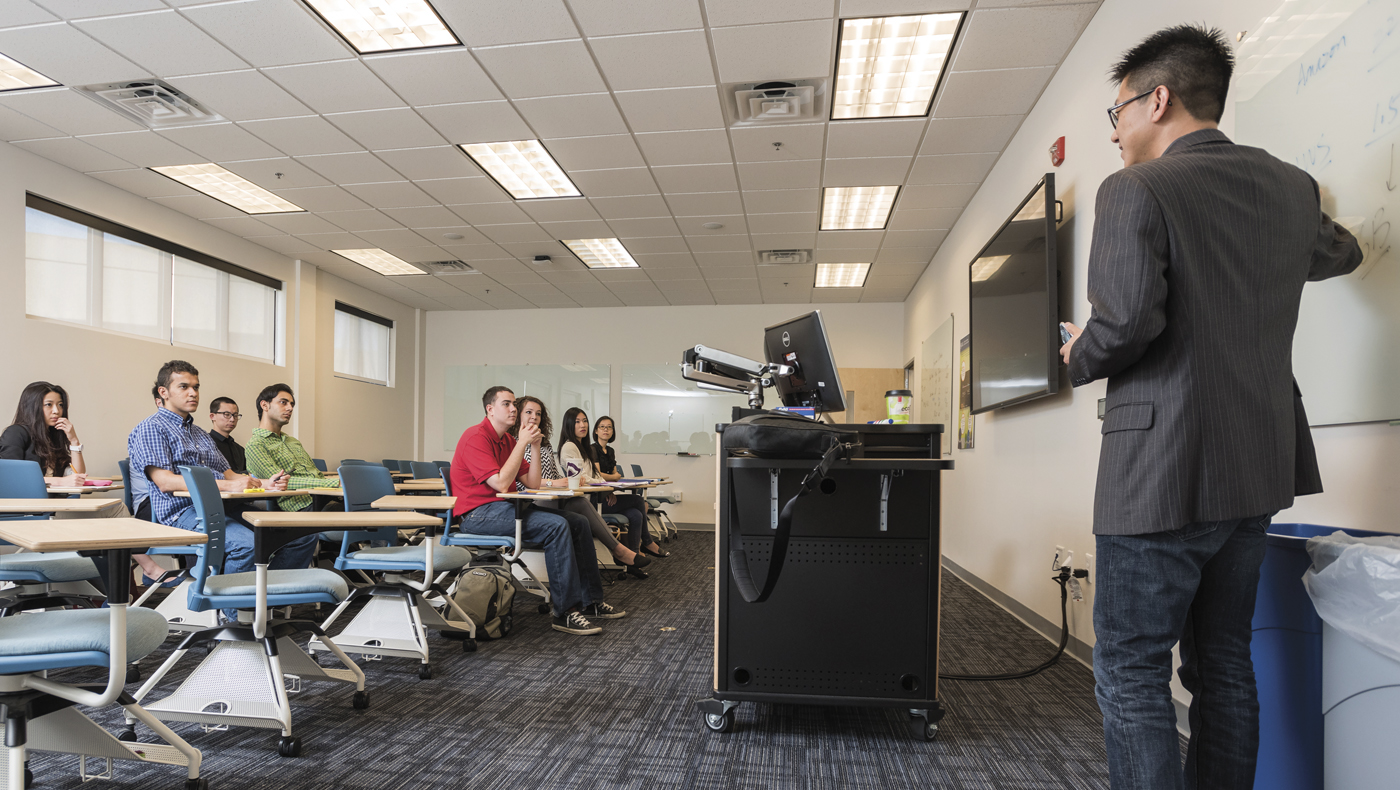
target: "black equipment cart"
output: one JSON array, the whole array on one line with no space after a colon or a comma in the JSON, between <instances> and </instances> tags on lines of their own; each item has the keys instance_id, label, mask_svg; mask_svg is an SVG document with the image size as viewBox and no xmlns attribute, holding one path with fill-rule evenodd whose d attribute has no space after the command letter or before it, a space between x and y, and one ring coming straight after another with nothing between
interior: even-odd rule
<instances>
[{"instance_id":1,"label":"black equipment cart","mask_svg":"<svg viewBox=\"0 0 1400 790\"><path fill-rule=\"evenodd\" d=\"M834 463L818 488L796 503L786 561L771 596L762 603L745 602L729 573L730 530L736 519L754 579L765 577L780 507L796 493L815 460L756 458L718 448L719 495L716 552L714 695L697 703L710 730L723 733L731 728L737 703L754 702L893 707L909 710L920 737L932 740L944 711L937 697L940 558L940 471L952 469L953 461L939 458L941 425L840 425L859 431L862 445L854 458Z\"/></svg>"}]
</instances>

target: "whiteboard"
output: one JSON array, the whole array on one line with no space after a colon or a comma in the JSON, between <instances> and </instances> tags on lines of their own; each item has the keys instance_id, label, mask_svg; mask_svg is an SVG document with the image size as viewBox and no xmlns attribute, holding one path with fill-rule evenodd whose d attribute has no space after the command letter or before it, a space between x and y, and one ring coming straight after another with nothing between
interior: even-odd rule
<instances>
[{"instance_id":1,"label":"whiteboard","mask_svg":"<svg viewBox=\"0 0 1400 790\"><path fill-rule=\"evenodd\" d=\"M1400 174L1395 161L1400 133L1400 0L1298 3L1284 3L1289 14L1270 17L1239 49L1243 73L1236 86L1258 91L1237 101L1236 143L1260 147L1308 172L1321 187L1323 209L1357 235L1366 254L1355 274L1305 286L1294 344L1294 370L1313 426L1400 419L1400 252L1394 248L1400 232ZM1259 69L1274 71L1264 82Z\"/></svg>"}]
</instances>

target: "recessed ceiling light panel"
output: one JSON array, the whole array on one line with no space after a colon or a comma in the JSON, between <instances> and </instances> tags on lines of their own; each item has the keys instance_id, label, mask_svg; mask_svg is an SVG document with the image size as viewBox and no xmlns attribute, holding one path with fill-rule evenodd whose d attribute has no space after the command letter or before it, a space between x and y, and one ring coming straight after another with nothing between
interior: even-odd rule
<instances>
[{"instance_id":1,"label":"recessed ceiling light panel","mask_svg":"<svg viewBox=\"0 0 1400 790\"><path fill-rule=\"evenodd\" d=\"M406 275L420 275L425 273L423 270L394 256L378 248L365 249L332 250L332 252L383 275L389 276Z\"/></svg>"},{"instance_id":2,"label":"recessed ceiling light panel","mask_svg":"<svg viewBox=\"0 0 1400 790\"><path fill-rule=\"evenodd\" d=\"M460 146L484 171L517 200L564 197L575 197L583 195L538 140L526 140L494 143L466 144Z\"/></svg>"},{"instance_id":3,"label":"recessed ceiling light panel","mask_svg":"<svg viewBox=\"0 0 1400 790\"><path fill-rule=\"evenodd\" d=\"M972 282L982 282L990 279L1011 256L1006 254L999 256L989 256L976 259L971 266L970 275Z\"/></svg>"},{"instance_id":4,"label":"recessed ceiling light panel","mask_svg":"<svg viewBox=\"0 0 1400 790\"><path fill-rule=\"evenodd\" d=\"M853 19L842 20L836 79L832 105L832 119L918 116L927 114L956 36L962 12Z\"/></svg>"},{"instance_id":5,"label":"recessed ceiling light panel","mask_svg":"<svg viewBox=\"0 0 1400 790\"><path fill-rule=\"evenodd\" d=\"M32 88L57 86L59 83L31 69L0 53L0 92L27 89Z\"/></svg>"},{"instance_id":6,"label":"recessed ceiling light panel","mask_svg":"<svg viewBox=\"0 0 1400 790\"><path fill-rule=\"evenodd\" d=\"M369 53L461 45L459 41L427 0L306 0L309 6L333 28L360 54Z\"/></svg>"},{"instance_id":7,"label":"recessed ceiling light panel","mask_svg":"<svg viewBox=\"0 0 1400 790\"><path fill-rule=\"evenodd\" d=\"M863 287L871 265L867 263L821 263L817 265L815 287L822 288Z\"/></svg>"},{"instance_id":8,"label":"recessed ceiling light panel","mask_svg":"<svg viewBox=\"0 0 1400 790\"><path fill-rule=\"evenodd\" d=\"M828 187L824 189L820 230L881 229L885 227L900 186L872 186L868 187Z\"/></svg>"},{"instance_id":9,"label":"recessed ceiling light panel","mask_svg":"<svg viewBox=\"0 0 1400 790\"><path fill-rule=\"evenodd\" d=\"M622 268L639 267L636 262L617 238L605 238L603 239L586 239L564 240L562 241L588 268Z\"/></svg>"},{"instance_id":10,"label":"recessed ceiling light panel","mask_svg":"<svg viewBox=\"0 0 1400 790\"><path fill-rule=\"evenodd\" d=\"M302 212L304 209L216 164L206 163L202 164L151 167L153 171L168 177L249 214L264 214Z\"/></svg>"}]
</instances>

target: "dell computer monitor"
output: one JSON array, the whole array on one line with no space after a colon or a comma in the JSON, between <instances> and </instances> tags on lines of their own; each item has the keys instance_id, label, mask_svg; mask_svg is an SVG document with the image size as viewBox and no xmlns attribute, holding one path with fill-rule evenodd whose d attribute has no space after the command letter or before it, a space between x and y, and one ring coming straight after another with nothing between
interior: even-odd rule
<instances>
[{"instance_id":1,"label":"dell computer monitor","mask_svg":"<svg viewBox=\"0 0 1400 790\"><path fill-rule=\"evenodd\" d=\"M783 405L791 407L813 407L819 412L845 412L844 393L819 310L808 314L768 327L765 331L764 347L766 363L791 365L795 370L792 375L774 377L775 387Z\"/></svg>"}]
</instances>

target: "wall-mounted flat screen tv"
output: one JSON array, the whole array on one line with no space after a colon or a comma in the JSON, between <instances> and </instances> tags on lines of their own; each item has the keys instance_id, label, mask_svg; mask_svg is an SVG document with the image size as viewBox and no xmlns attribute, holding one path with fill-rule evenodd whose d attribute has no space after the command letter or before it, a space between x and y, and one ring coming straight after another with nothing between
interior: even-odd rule
<instances>
[{"instance_id":1,"label":"wall-mounted flat screen tv","mask_svg":"<svg viewBox=\"0 0 1400 790\"><path fill-rule=\"evenodd\" d=\"M977 414L1057 393L1059 356L1058 273L1055 230L1059 212L1055 195L1053 174L1047 173L969 265L972 413Z\"/></svg>"}]
</instances>

